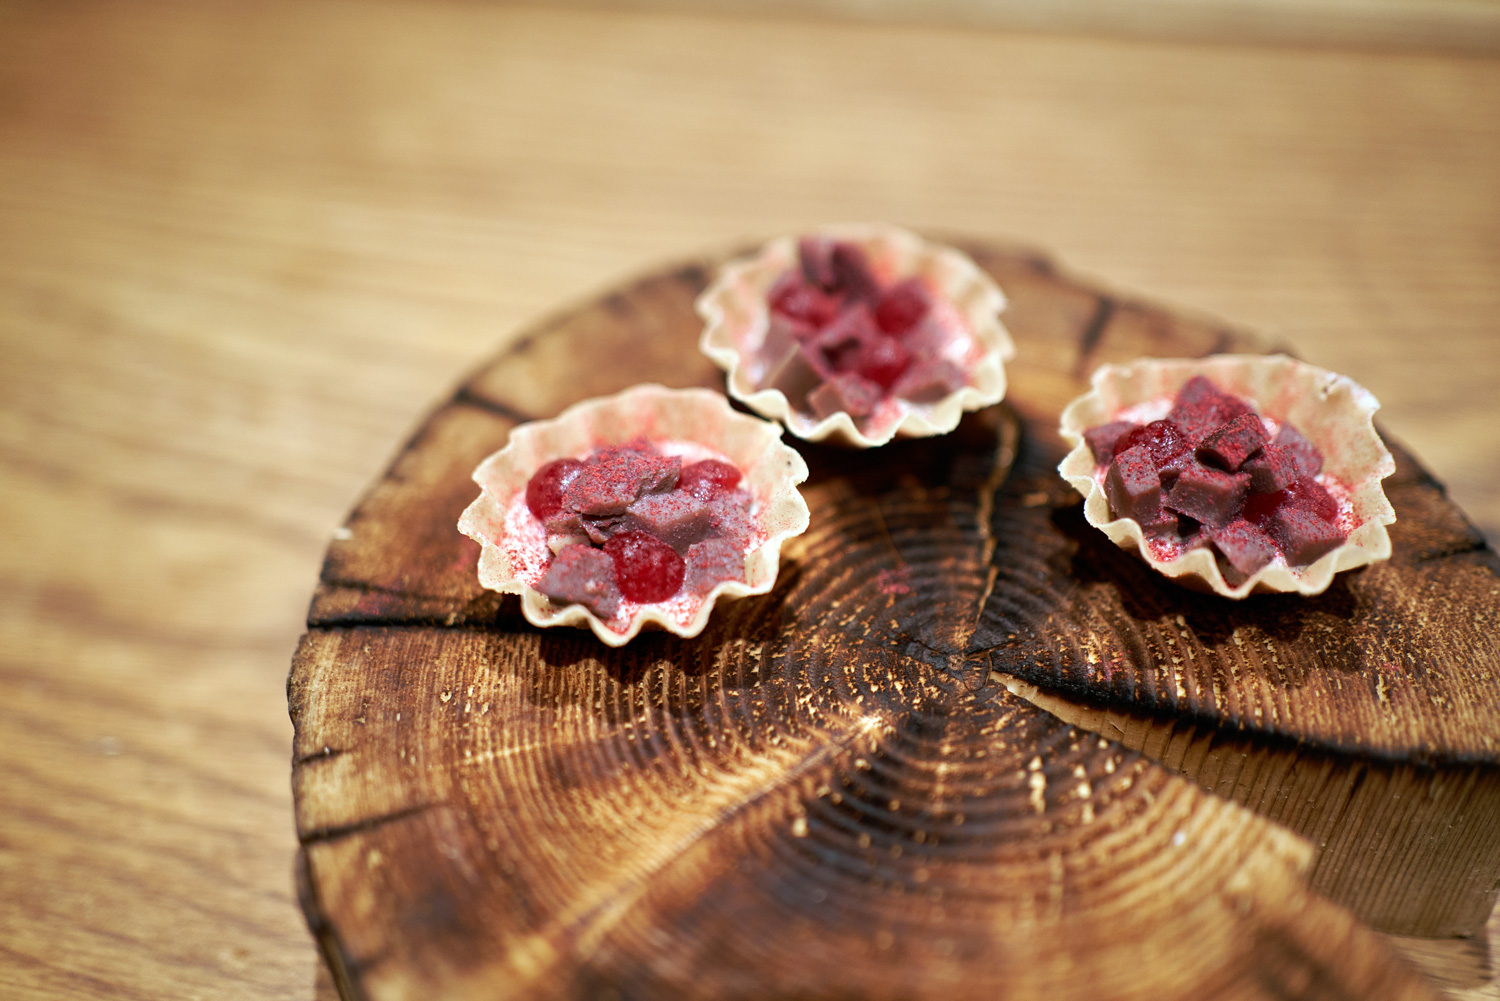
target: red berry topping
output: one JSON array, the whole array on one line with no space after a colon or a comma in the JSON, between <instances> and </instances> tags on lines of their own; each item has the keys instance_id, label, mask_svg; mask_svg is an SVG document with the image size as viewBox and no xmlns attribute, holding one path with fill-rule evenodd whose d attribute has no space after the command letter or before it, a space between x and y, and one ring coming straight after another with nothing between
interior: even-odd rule
<instances>
[{"instance_id":1,"label":"red berry topping","mask_svg":"<svg viewBox=\"0 0 1500 1001\"><path fill-rule=\"evenodd\" d=\"M768 296L770 308L773 312L816 328L824 325L837 316L840 308L838 300L817 287L802 280L800 275L788 272L774 285Z\"/></svg>"},{"instance_id":2,"label":"red berry topping","mask_svg":"<svg viewBox=\"0 0 1500 1001\"><path fill-rule=\"evenodd\" d=\"M691 494L700 500L706 501L733 490L742 478L741 471L731 464L719 460L707 459L684 467L679 475L678 488Z\"/></svg>"},{"instance_id":3,"label":"red berry topping","mask_svg":"<svg viewBox=\"0 0 1500 1001\"><path fill-rule=\"evenodd\" d=\"M582 471L584 464L577 459L563 458L548 463L539 469L528 482L526 490L526 500L529 511L542 523L562 510L562 493Z\"/></svg>"},{"instance_id":4,"label":"red berry topping","mask_svg":"<svg viewBox=\"0 0 1500 1001\"><path fill-rule=\"evenodd\" d=\"M630 601L645 603L659 602L671 598L681 587L685 572L685 562L670 545L644 532L626 531L613 536L604 545L603 550L613 559L617 582L623 596Z\"/></svg>"},{"instance_id":5,"label":"red berry topping","mask_svg":"<svg viewBox=\"0 0 1500 1001\"><path fill-rule=\"evenodd\" d=\"M924 318L931 306L931 297L919 279L909 278L889 288L881 295L875 310L875 316L879 329L890 336L897 337L906 334Z\"/></svg>"},{"instance_id":6,"label":"red berry topping","mask_svg":"<svg viewBox=\"0 0 1500 1001\"><path fill-rule=\"evenodd\" d=\"M853 371L888 390L906 371L911 363L911 355L897 340L889 338L874 338L863 343L854 359Z\"/></svg>"}]
</instances>

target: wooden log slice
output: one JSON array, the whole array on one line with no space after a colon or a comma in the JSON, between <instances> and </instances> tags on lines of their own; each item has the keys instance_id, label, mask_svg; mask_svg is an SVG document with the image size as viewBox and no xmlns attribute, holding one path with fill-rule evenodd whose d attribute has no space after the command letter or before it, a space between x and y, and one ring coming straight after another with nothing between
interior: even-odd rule
<instances>
[{"instance_id":1,"label":"wooden log slice","mask_svg":"<svg viewBox=\"0 0 1500 1001\"><path fill-rule=\"evenodd\" d=\"M1341 577L1324 597L1225 600L1176 589L1085 526L1078 499L1057 476L1057 415L1100 361L1265 348L1254 336L1102 293L1027 252L969 247L1012 299L1006 319L1020 347L1006 404L968 417L953 435L860 452L805 445L812 530L788 546L774 592L721 606L696 640L649 633L615 651L581 630L530 628L516 601L478 588L475 546L453 527L476 490L468 474L518 423L641 381L721 387L721 375L697 355L692 301L709 277L709 262L651 276L543 324L466 382L417 432L332 543L289 682L302 905L346 998L406 998L1421 998L1435 995L1370 926L1411 935L1476 935L1493 907L1500 873L1500 561L1418 464L1396 445L1394 559Z\"/></svg>"}]
</instances>

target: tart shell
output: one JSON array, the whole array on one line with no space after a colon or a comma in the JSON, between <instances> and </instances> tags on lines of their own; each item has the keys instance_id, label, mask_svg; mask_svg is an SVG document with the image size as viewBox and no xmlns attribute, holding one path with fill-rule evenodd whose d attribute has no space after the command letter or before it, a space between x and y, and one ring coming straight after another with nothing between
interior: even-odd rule
<instances>
[{"instance_id":1,"label":"tart shell","mask_svg":"<svg viewBox=\"0 0 1500 1001\"><path fill-rule=\"evenodd\" d=\"M1084 518L1122 548L1135 551L1155 569L1180 584L1237 599L1255 592L1292 592L1315 596L1328 588L1337 572L1390 558L1391 544L1386 528L1396 517L1380 483L1395 470L1394 460L1373 427L1373 415L1380 405L1374 396L1352 380L1283 355L1219 355L1201 359L1140 359L1125 365L1106 365L1095 371L1090 392L1072 401L1061 415L1060 434L1072 449L1058 467L1061 475L1084 497ZM1139 521L1113 517L1083 432L1132 409L1147 420L1163 417L1178 389L1194 375L1201 375L1252 404L1260 415L1295 425L1324 455L1323 476L1341 484L1352 508L1345 542L1305 567L1292 568L1280 557L1249 576L1227 579L1212 550L1205 548L1191 549L1171 560L1153 555ZM1156 401L1161 414L1146 415Z\"/></svg>"},{"instance_id":2,"label":"tart shell","mask_svg":"<svg viewBox=\"0 0 1500 1001\"><path fill-rule=\"evenodd\" d=\"M610 647L624 645L648 624L687 638L701 633L718 598L768 593L777 578L781 543L807 530L810 511L796 487L809 476L803 457L782 441L780 426L734 411L722 395L706 389L671 389L648 383L612 396L577 403L554 419L531 422L513 430L506 446L483 461L472 474L482 493L462 513L457 528L482 546L477 569L481 585L494 591L520 594L525 619L540 627L567 625L589 628ZM553 601L526 582L528 554L546 534L529 514L517 515L530 477L545 463L563 457L583 458L598 448L643 437L653 442L677 442L700 447L733 463L743 474L741 486L753 495L758 533L745 558L745 581L721 581L704 596L680 596L664 603L626 604L619 616L606 622L583 605Z\"/></svg>"},{"instance_id":3,"label":"tart shell","mask_svg":"<svg viewBox=\"0 0 1500 1001\"><path fill-rule=\"evenodd\" d=\"M1007 302L999 287L967 255L886 223L832 225L804 235L853 242L866 251L873 271L883 285L914 276L922 278L953 322L961 323L969 340L957 362L967 375L969 384L932 402L918 402L891 395L877 412L859 424L843 410L821 419L796 409L781 390L772 387L758 388L759 353L769 330L768 294L779 276L798 267L797 237L785 236L771 241L755 254L724 265L715 281L699 296L695 307L705 322L699 349L727 373L728 394L763 416L779 421L800 438L865 448L883 445L897 436L920 437L949 433L956 427L963 413L999 403L1006 391L1004 363L1016 354L1012 338L998 317Z\"/></svg>"}]
</instances>

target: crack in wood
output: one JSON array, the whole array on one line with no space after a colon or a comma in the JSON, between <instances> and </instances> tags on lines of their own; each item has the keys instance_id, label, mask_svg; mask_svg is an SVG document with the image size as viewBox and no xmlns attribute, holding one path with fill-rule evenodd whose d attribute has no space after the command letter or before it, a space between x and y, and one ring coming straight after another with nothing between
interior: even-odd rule
<instances>
[{"instance_id":1,"label":"crack in wood","mask_svg":"<svg viewBox=\"0 0 1500 1001\"><path fill-rule=\"evenodd\" d=\"M1080 333L1077 357L1073 373L1075 377L1082 378L1085 373L1089 360L1102 340L1105 331L1117 308L1117 303L1113 297L1099 293L1097 308Z\"/></svg>"},{"instance_id":2,"label":"crack in wood","mask_svg":"<svg viewBox=\"0 0 1500 1001\"><path fill-rule=\"evenodd\" d=\"M469 385L464 385L457 390L452 398L451 403L470 406L490 412L519 424L528 423L539 419L505 402L477 392Z\"/></svg>"},{"instance_id":3,"label":"crack in wood","mask_svg":"<svg viewBox=\"0 0 1500 1001\"><path fill-rule=\"evenodd\" d=\"M409 818L446 804L439 802L426 802L412 805L384 814L341 825L332 825L299 833L298 838L300 844L305 847L310 845L330 842L378 828L385 825Z\"/></svg>"}]
</instances>

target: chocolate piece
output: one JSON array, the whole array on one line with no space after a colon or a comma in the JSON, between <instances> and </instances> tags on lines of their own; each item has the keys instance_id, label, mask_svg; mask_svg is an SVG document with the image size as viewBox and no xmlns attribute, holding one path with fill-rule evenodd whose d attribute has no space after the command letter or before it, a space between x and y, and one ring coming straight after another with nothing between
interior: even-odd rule
<instances>
[{"instance_id":1,"label":"chocolate piece","mask_svg":"<svg viewBox=\"0 0 1500 1001\"><path fill-rule=\"evenodd\" d=\"M603 551L587 545L573 545L565 548L555 556L536 589L553 600L578 603L590 609L602 619L612 619L618 610L621 595L615 580L614 561Z\"/></svg>"},{"instance_id":2,"label":"chocolate piece","mask_svg":"<svg viewBox=\"0 0 1500 1001\"><path fill-rule=\"evenodd\" d=\"M838 240L833 245L830 257L837 288L853 299L874 299L879 293L879 286L870 268L868 258L863 248L856 244Z\"/></svg>"},{"instance_id":3,"label":"chocolate piece","mask_svg":"<svg viewBox=\"0 0 1500 1001\"><path fill-rule=\"evenodd\" d=\"M1115 455L1105 479L1105 492L1115 517L1130 517L1143 524L1155 523L1160 517L1160 480L1148 446L1137 445Z\"/></svg>"},{"instance_id":4,"label":"chocolate piece","mask_svg":"<svg viewBox=\"0 0 1500 1001\"><path fill-rule=\"evenodd\" d=\"M707 502L710 511L711 529L713 536L741 542L752 534L754 527L751 511L753 499L749 492L742 490L735 490L718 495Z\"/></svg>"},{"instance_id":5,"label":"chocolate piece","mask_svg":"<svg viewBox=\"0 0 1500 1001\"><path fill-rule=\"evenodd\" d=\"M819 333L814 343L826 370L839 372L854 371L857 359L866 343L877 339L886 340L877 330L873 315L866 304L859 303L847 309Z\"/></svg>"},{"instance_id":6,"label":"chocolate piece","mask_svg":"<svg viewBox=\"0 0 1500 1001\"><path fill-rule=\"evenodd\" d=\"M615 535L632 527L628 522L624 513L604 515L578 515L581 529L589 540L596 545L602 545Z\"/></svg>"},{"instance_id":7,"label":"chocolate piece","mask_svg":"<svg viewBox=\"0 0 1500 1001\"><path fill-rule=\"evenodd\" d=\"M1222 392L1206 377L1199 375L1192 377L1178 392L1168 419L1179 426L1188 437L1196 439L1239 416L1254 412L1249 404L1234 395Z\"/></svg>"},{"instance_id":8,"label":"chocolate piece","mask_svg":"<svg viewBox=\"0 0 1500 1001\"><path fill-rule=\"evenodd\" d=\"M832 260L833 240L822 237L802 237L798 243L798 260L801 273L806 281L825 290L833 290L838 283Z\"/></svg>"},{"instance_id":9,"label":"chocolate piece","mask_svg":"<svg viewBox=\"0 0 1500 1001\"><path fill-rule=\"evenodd\" d=\"M683 589L693 594L705 594L720 582L731 580L744 582L745 578L745 554L738 542L723 538L712 538L695 543L689 547L685 560L686 566Z\"/></svg>"},{"instance_id":10,"label":"chocolate piece","mask_svg":"<svg viewBox=\"0 0 1500 1001\"><path fill-rule=\"evenodd\" d=\"M1194 464L1181 472L1163 503L1170 508L1211 526L1224 524L1238 513L1249 490L1249 475L1242 473L1229 473Z\"/></svg>"},{"instance_id":11,"label":"chocolate piece","mask_svg":"<svg viewBox=\"0 0 1500 1001\"><path fill-rule=\"evenodd\" d=\"M813 355L806 347L798 346L789 350L786 355L769 370L761 388L773 388L782 392L794 408L802 409L810 392L819 387L827 373L820 369L821 361L815 361Z\"/></svg>"},{"instance_id":12,"label":"chocolate piece","mask_svg":"<svg viewBox=\"0 0 1500 1001\"><path fill-rule=\"evenodd\" d=\"M914 362L893 385L892 392L896 395L914 402L934 402L966 385L965 374L959 366L945 359Z\"/></svg>"},{"instance_id":13,"label":"chocolate piece","mask_svg":"<svg viewBox=\"0 0 1500 1001\"><path fill-rule=\"evenodd\" d=\"M1301 477L1310 478L1321 472L1323 465L1323 457L1321 451L1299 431L1289 423L1284 423L1273 440L1274 444L1289 446L1294 452Z\"/></svg>"},{"instance_id":14,"label":"chocolate piece","mask_svg":"<svg viewBox=\"0 0 1500 1001\"><path fill-rule=\"evenodd\" d=\"M1252 413L1246 413L1217 428L1202 439L1195 451L1196 458L1205 464L1226 471L1237 471L1246 460L1266 444L1268 437L1259 418Z\"/></svg>"},{"instance_id":15,"label":"chocolate piece","mask_svg":"<svg viewBox=\"0 0 1500 1001\"><path fill-rule=\"evenodd\" d=\"M1308 508L1285 503L1272 515L1270 531L1289 564L1296 566L1309 564L1341 544L1346 536L1338 527L1320 517Z\"/></svg>"},{"instance_id":16,"label":"chocolate piece","mask_svg":"<svg viewBox=\"0 0 1500 1001\"><path fill-rule=\"evenodd\" d=\"M645 495L630 505L623 520L628 528L644 531L669 544L680 554L685 553L690 545L700 540L710 530L711 514L709 507L701 500L685 490L675 490L668 493Z\"/></svg>"},{"instance_id":17,"label":"chocolate piece","mask_svg":"<svg viewBox=\"0 0 1500 1001\"><path fill-rule=\"evenodd\" d=\"M853 372L843 372L835 375L807 394L807 402L814 414L820 418L825 418L839 411L845 411L856 419L869 416L879 404L883 395L879 385Z\"/></svg>"},{"instance_id":18,"label":"chocolate piece","mask_svg":"<svg viewBox=\"0 0 1500 1001\"><path fill-rule=\"evenodd\" d=\"M1310 510L1316 515L1326 521L1333 521L1337 519L1339 511L1338 503L1321 485L1311 478L1304 477L1292 485L1287 491L1289 506L1302 507Z\"/></svg>"},{"instance_id":19,"label":"chocolate piece","mask_svg":"<svg viewBox=\"0 0 1500 1001\"><path fill-rule=\"evenodd\" d=\"M1286 445L1266 444L1259 453L1248 459L1240 466L1240 470L1251 476L1250 489L1252 494L1266 494L1288 489L1300 476L1294 450Z\"/></svg>"},{"instance_id":20,"label":"chocolate piece","mask_svg":"<svg viewBox=\"0 0 1500 1001\"><path fill-rule=\"evenodd\" d=\"M587 515L620 514L638 497L646 493L660 492L674 488L681 465L681 458L676 456L662 456L654 450L646 451L636 446L615 446L600 450L586 460L583 471L569 485L563 493L563 503L566 508Z\"/></svg>"},{"instance_id":21,"label":"chocolate piece","mask_svg":"<svg viewBox=\"0 0 1500 1001\"><path fill-rule=\"evenodd\" d=\"M1209 528L1208 533L1217 549L1236 570L1247 575L1252 574L1273 560L1276 555L1276 547L1272 538L1255 525L1242 518L1236 518L1223 525Z\"/></svg>"},{"instance_id":22,"label":"chocolate piece","mask_svg":"<svg viewBox=\"0 0 1500 1001\"><path fill-rule=\"evenodd\" d=\"M1179 456L1191 453L1192 443L1177 425L1167 420L1158 420L1138 427L1131 431L1116 444L1116 451L1123 451L1134 446L1144 444L1149 448L1154 463L1159 469Z\"/></svg>"},{"instance_id":23,"label":"chocolate piece","mask_svg":"<svg viewBox=\"0 0 1500 1001\"><path fill-rule=\"evenodd\" d=\"M1108 466L1113 459L1116 446L1122 437L1139 426L1129 421L1114 421L1087 429L1083 434L1097 465Z\"/></svg>"}]
</instances>

